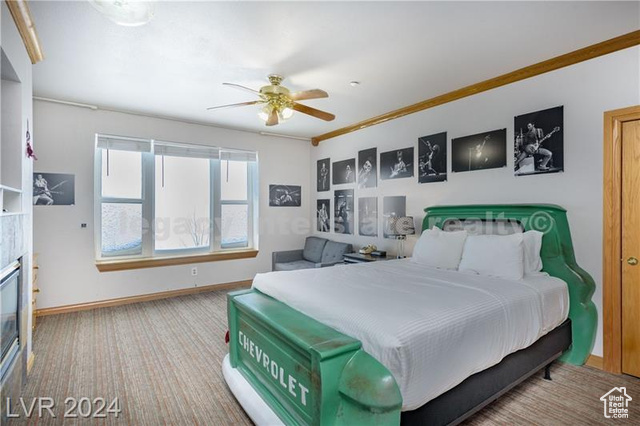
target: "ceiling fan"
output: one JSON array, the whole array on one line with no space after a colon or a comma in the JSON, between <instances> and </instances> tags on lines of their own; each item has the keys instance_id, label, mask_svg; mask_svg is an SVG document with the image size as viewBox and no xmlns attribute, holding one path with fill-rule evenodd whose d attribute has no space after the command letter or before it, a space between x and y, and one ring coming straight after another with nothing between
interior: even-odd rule
<instances>
[{"instance_id":1,"label":"ceiling fan","mask_svg":"<svg viewBox=\"0 0 640 426\"><path fill-rule=\"evenodd\" d=\"M319 89L315 89L297 92L292 92L281 84L283 76L273 74L268 76L270 84L262 87L258 91L241 85L232 83L222 83L225 85L250 92L258 96L258 100L227 105L206 108L210 110L252 105L265 105L259 111L258 116L265 122L266 126L273 126L290 118L293 114L296 111L327 121L331 121L335 119L335 115L299 103L296 101L329 97L325 91Z\"/></svg>"}]
</instances>

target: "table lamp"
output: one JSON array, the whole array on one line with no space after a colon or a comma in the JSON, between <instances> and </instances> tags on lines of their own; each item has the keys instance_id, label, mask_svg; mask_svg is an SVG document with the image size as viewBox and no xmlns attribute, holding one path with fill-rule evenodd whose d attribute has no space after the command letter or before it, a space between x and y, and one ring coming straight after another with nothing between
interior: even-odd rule
<instances>
[{"instance_id":1,"label":"table lamp","mask_svg":"<svg viewBox=\"0 0 640 426\"><path fill-rule=\"evenodd\" d=\"M415 230L413 217L409 216L404 217L389 217L387 227L389 236L395 237L398 241L398 247L397 258L400 259L405 258L404 251L404 241L406 240L406 236L415 234Z\"/></svg>"}]
</instances>

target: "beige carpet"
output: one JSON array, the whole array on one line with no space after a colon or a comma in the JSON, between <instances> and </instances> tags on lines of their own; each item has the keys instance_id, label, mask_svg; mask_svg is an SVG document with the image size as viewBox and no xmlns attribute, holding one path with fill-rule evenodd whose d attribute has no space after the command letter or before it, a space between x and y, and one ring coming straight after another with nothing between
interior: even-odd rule
<instances>
[{"instance_id":1,"label":"beige carpet","mask_svg":"<svg viewBox=\"0 0 640 426\"><path fill-rule=\"evenodd\" d=\"M221 361L227 350L224 340L226 328L226 301L224 292L212 292L191 296L40 318L34 339L35 363L23 395L27 399L40 396L52 397L56 402L56 419L46 415L41 419L13 420L9 424L68 424L185 425L189 424L212 425L252 424L225 385L220 369ZM544 381L539 373L467 421L472 425L536 424L542 425L640 424L640 380L626 376L613 376L591 368L557 365L552 369L553 381ZM108 401L119 398L123 411L117 419L111 416L100 422L76 419L62 419L66 397L101 397ZM599 397L615 386L625 386L632 398L630 421L605 421Z\"/></svg>"}]
</instances>

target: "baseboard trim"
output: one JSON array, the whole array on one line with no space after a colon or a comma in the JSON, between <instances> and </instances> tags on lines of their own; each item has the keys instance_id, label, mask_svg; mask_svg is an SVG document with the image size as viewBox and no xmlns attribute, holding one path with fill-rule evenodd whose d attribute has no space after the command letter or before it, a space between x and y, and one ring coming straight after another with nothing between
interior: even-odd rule
<instances>
[{"instance_id":1,"label":"baseboard trim","mask_svg":"<svg viewBox=\"0 0 640 426\"><path fill-rule=\"evenodd\" d=\"M46 308L36 310L36 316L44 316L68 313L89 310L99 308L111 307L156 300L220 290L225 290L248 287L252 285L252 280L243 280L234 282L195 287L141 295L100 301L68 305L58 307Z\"/></svg>"},{"instance_id":2,"label":"baseboard trim","mask_svg":"<svg viewBox=\"0 0 640 426\"><path fill-rule=\"evenodd\" d=\"M586 365L600 370L604 370L604 361L602 357L594 355L590 355L587 360L585 364Z\"/></svg>"},{"instance_id":3,"label":"baseboard trim","mask_svg":"<svg viewBox=\"0 0 640 426\"><path fill-rule=\"evenodd\" d=\"M35 358L35 354L32 352L31 352L28 357L27 362L27 374L31 374L30 373L34 364Z\"/></svg>"}]
</instances>

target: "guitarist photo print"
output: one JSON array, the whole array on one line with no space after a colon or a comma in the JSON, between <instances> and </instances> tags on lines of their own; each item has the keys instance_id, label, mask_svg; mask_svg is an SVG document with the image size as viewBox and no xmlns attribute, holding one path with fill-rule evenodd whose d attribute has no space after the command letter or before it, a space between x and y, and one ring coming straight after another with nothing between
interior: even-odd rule
<instances>
[{"instance_id":1,"label":"guitarist photo print","mask_svg":"<svg viewBox=\"0 0 640 426\"><path fill-rule=\"evenodd\" d=\"M514 137L515 149L514 171L516 176L534 174L551 173L563 171L563 135L562 131L563 117L563 106L515 117L515 133Z\"/></svg>"},{"instance_id":2,"label":"guitarist photo print","mask_svg":"<svg viewBox=\"0 0 640 426\"><path fill-rule=\"evenodd\" d=\"M75 201L74 186L75 176L71 174L45 173L34 173L33 178L33 205L44 205L48 206L55 205L74 205Z\"/></svg>"},{"instance_id":3,"label":"guitarist photo print","mask_svg":"<svg viewBox=\"0 0 640 426\"><path fill-rule=\"evenodd\" d=\"M380 154L380 176L382 180L394 179L414 177L414 148L412 147L384 152Z\"/></svg>"}]
</instances>

